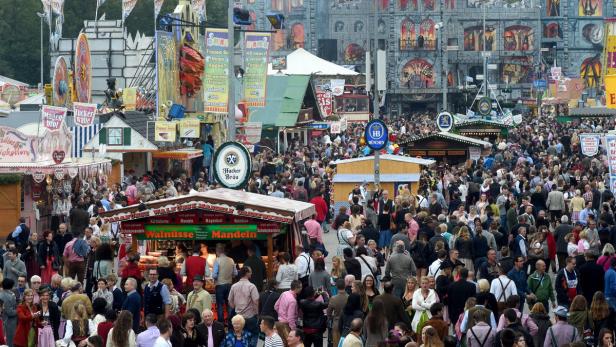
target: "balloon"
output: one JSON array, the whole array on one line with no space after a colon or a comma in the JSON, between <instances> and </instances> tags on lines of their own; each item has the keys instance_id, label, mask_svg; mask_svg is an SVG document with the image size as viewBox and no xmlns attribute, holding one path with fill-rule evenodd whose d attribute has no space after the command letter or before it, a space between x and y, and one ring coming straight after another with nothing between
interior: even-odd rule
<instances>
[{"instance_id":1,"label":"balloon","mask_svg":"<svg viewBox=\"0 0 616 347\"><path fill-rule=\"evenodd\" d=\"M400 153L400 147L396 147L396 149L395 147L393 153L397 155L398 154Z\"/></svg>"}]
</instances>

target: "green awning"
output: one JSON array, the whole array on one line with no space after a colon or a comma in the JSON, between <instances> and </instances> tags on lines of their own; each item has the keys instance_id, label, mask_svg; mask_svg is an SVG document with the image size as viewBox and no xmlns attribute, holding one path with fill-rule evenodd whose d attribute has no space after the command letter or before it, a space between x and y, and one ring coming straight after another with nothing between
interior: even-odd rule
<instances>
[{"instance_id":1,"label":"green awning","mask_svg":"<svg viewBox=\"0 0 616 347\"><path fill-rule=\"evenodd\" d=\"M300 109L308 87L309 87L310 76L292 75L294 76L282 75L272 75L267 77L267 94L265 107L250 107L250 122L261 122L263 126L290 127L295 126Z\"/></svg>"}]
</instances>

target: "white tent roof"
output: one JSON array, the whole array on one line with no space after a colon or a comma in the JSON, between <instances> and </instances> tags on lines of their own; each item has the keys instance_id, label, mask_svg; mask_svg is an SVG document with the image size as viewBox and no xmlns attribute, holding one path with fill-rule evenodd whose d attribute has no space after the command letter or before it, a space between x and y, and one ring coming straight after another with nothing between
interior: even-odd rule
<instances>
[{"instance_id":1,"label":"white tent roof","mask_svg":"<svg viewBox=\"0 0 616 347\"><path fill-rule=\"evenodd\" d=\"M359 75L358 72L348 69L328 61L320 58L301 48L298 48L287 56L287 70L280 70L280 74L295 75L309 75L334 76L352 76ZM273 71L271 62L268 66L268 75L275 75L279 73L278 69Z\"/></svg>"}]
</instances>

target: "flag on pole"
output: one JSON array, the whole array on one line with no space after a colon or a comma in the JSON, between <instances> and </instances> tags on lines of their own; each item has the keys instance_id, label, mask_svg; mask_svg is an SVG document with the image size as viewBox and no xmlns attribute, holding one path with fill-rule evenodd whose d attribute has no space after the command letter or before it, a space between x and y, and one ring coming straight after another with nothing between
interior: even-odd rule
<instances>
[{"instance_id":1,"label":"flag on pole","mask_svg":"<svg viewBox=\"0 0 616 347\"><path fill-rule=\"evenodd\" d=\"M51 0L51 6L53 13L58 14L56 15L62 16L63 14L63 10L64 0Z\"/></svg>"},{"instance_id":2,"label":"flag on pole","mask_svg":"<svg viewBox=\"0 0 616 347\"><path fill-rule=\"evenodd\" d=\"M51 0L41 0L41 2L43 6L43 12L45 16L45 18L48 24L51 25L51 18L52 14L51 7L52 7Z\"/></svg>"},{"instance_id":3,"label":"flag on pole","mask_svg":"<svg viewBox=\"0 0 616 347\"><path fill-rule=\"evenodd\" d=\"M104 4L106 0L97 0L97 8Z\"/></svg>"},{"instance_id":4,"label":"flag on pole","mask_svg":"<svg viewBox=\"0 0 616 347\"><path fill-rule=\"evenodd\" d=\"M158 16L161 10L164 0L154 0L154 11L155 17L159 17Z\"/></svg>"},{"instance_id":5,"label":"flag on pole","mask_svg":"<svg viewBox=\"0 0 616 347\"><path fill-rule=\"evenodd\" d=\"M191 0L191 3L193 8L199 15L200 22L206 20L206 1L204 0Z\"/></svg>"},{"instance_id":6,"label":"flag on pole","mask_svg":"<svg viewBox=\"0 0 616 347\"><path fill-rule=\"evenodd\" d=\"M122 20L124 21L130 14L136 5L137 1L138 0L122 0Z\"/></svg>"}]
</instances>

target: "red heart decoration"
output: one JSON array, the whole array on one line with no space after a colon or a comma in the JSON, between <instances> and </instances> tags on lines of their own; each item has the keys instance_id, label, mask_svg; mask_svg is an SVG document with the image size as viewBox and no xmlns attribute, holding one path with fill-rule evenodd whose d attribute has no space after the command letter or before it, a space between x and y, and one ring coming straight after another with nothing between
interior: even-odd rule
<instances>
[{"instance_id":1,"label":"red heart decoration","mask_svg":"<svg viewBox=\"0 0 616 347\"><path fill-rule=\"evenodd\" d=\"M52 157L55 163L58 164L62 163L65 158L65 151L54 151L52 155Z\"/></svg>"}]
</instances>

